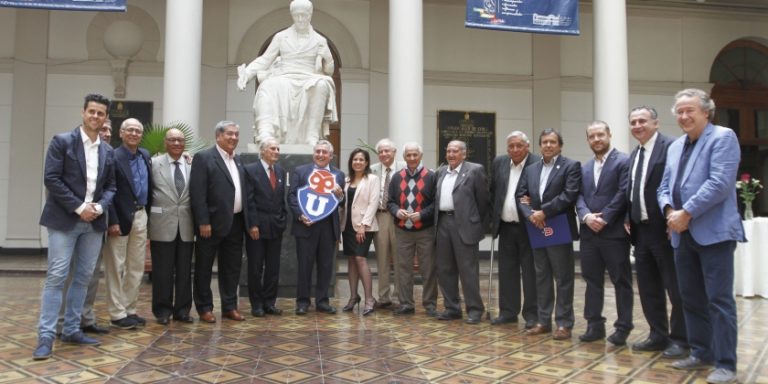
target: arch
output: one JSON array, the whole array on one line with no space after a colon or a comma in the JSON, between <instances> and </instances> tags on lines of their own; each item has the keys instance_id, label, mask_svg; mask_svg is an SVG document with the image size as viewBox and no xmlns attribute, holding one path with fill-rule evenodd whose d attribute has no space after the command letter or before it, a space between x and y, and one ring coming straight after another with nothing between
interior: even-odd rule
<instances>
[{"instance_id":1,"label":"arch","mask_svg":"<svg viewBox=\"0 0 768 384\"><path fill-rule=\"evenodd\" d=\"M129 21L135 24L141 29L143 36L143 43L139 52L130 60L148 61L153 62L157 61L157 57L159 50L162 37L159 27L153 18L144 10L135 6L127 5L127 12L99 12L92 20L88 27L86 35L86 43L89 59L94 60L107 60L113 58L107 51L104 46L104 36L105 32L110 25L117 21Z\"/></svg>"}]
</instances>

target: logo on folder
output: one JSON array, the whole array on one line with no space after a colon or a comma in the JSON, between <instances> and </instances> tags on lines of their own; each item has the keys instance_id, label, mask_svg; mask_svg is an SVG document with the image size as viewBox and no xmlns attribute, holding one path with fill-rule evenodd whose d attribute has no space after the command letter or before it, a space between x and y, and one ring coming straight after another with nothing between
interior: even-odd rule
<instances>
[{"instance_id":1,"label":"logo on folder","mask_svg":"<svg viewBox=\"0 0 768 384\"><path fill-rule=\"evenodd\" d=\"M565 214L561 214L547 219L544 228L540 229L533 225L530 221L526 221L527 231L531 247L535 249L551 246L570 243L572 239L569 223Z\"/></svg>"},{"instance_id":2,"label":"logo on folder","mask_svg":"<svg viewBox=\"0 0 768 384\"><path fill-rule=\"evenodd\" d=\"M315 222L325 218L338 208L339 200L332 192L336 185L336 178L330 171L322 169L315 169L309 176L307 185L296 190L300 208L303 214L312 221Z\"/></svg>"}]
</instances>

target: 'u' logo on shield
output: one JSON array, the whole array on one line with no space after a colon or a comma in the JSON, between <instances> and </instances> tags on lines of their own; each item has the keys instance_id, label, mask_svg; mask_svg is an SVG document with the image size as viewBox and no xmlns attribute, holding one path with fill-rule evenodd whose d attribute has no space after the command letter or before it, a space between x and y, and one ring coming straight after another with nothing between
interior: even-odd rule
<instances>
[{"instance_id":1,"label":"'u' logo on shield","mask_svg":"<svg viewBox=\"0 0 768 384\"><path fill-rule=\"evenodd\" d=\"M330 172L326 170L316 170L308 177L308 185L302 187L297 190L297 195L302 213L313 222L321 220L328 216L338 208L339 202L338 198L331 192L335 187L336 183L335 176Z\"/></svg>"}]
</instances>

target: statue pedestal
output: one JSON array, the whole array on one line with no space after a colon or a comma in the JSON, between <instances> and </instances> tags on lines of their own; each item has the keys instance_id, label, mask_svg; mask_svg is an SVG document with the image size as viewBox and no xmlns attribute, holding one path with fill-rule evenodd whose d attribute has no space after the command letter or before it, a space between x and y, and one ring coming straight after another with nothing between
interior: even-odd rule
<instances>
[{"instance_id":1,"label":"statue pedestal","mask_svg":"<svg viewBox=\"0 0 768 384\"><path fill-rule=\"evenodd\" d=\"M291 234L291 227L295 221L289 207L288 210L288 226L283 234L279 278L278 297L295 297L297 289L298 270L295 239ZM278 162L290 175L296 167L312 162L312 146L301 146L309 148L303 152L288 152L288 149L298 149L291 145L281 144L281 157ZM240 297L248 297L247 280L247 256L244 254L239 283L240 287ZM245 164L259 161L258 150L254 153L246 153L240 154L241 161ZM335 287L335 275L331 280L329 296L333 298ZM313 286L315 279L315 273L313 273ZM291 177L287 176L286 185ZM289 190L288 184L285 192ZM251 145L255 145L249 143L249 150ZM314 293L314 288L310 292Z\"/></svg>"}]
</instances>

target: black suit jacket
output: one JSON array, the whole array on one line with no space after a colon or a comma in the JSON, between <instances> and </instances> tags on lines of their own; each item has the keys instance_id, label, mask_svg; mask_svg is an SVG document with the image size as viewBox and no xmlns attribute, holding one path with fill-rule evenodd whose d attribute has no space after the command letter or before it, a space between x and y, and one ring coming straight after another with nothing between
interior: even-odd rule
<instances>
[{"instance_id":1,"label":"black suit jacket","mask_svg":"<svg viewBox=\"0 0 768 384\"><path fill-rule=\"evenodd\" d=\"M493 204L491 212L491 233L494 237L498 236L498 231L501 219L502 211L504 203L508 190L509 180L509 176L511 165L511 159L507 154L497 156L494 160L492 166L492 180L490 188L491 198ZM541 157L530 152L523 167L524 169L530 165L541 161ZM525 218L518 207L519 217L521 223ZM518 181L517 188L519 191L520 181ZM524 176L524 171L521 175L521 181Z\"/></svg>"},{"instance_id":2,"label":"black suit jacket","mask_svg":"<svg viewBox=\"0 0 768 384\"><path fill-rule=\"evenodd\" d=\"M524 196L530 196L530 205L518 204L519 209L526 218L533 214L532 210L542 210L547 218L565 213L569 223L573 240L577 240L579 235L576 221L574 208L580 191L582 177L580 163L559 155L547 181L542 198L540 198L540 177L543 166L543 161L536 162L526 168L519 184L517 195L518 201Z\"/></svg>"},{"instance_id":3,"label":"black suit jacket","mask_svg":"<svg viewBox=\"0 0 768 384\"><path fill-rule=\"evenodd\" d=\"M666 230L666 220L659 206L657 196L657 191L661 182L666 164L667 150L673 139L660 133L659 132L647 166L644 189L642 191L645 201L649 224L648 227L651 232L660 241L668 241ZM631 203L630 199L632 188L632 180L634 176L632 172L639 149L639 144L632 152L629 157L628 176L628 184L626 193L628 204L628 213L631 208ZM634 245L636 241L637 228L637 223L633 223L629 218L632 243Z\"/></svg>"},{"instance_id":4,"label":"black suit jacket","mask_svg":"<svg viewBox=\"0 0 768 384\"><path fill-rule=\"evenodd\" d=\"M490 202L486 179L486 173L482 165L467 161L463 161L452 191L452 196L456 218L460 218L455 222L460 226L459 235L463 244L471 244L478 243L484 238L487 227L487 218ZM435 209L439 210L440 204L442 183L448 172L449 166L445 165L436 170L437 182L435 193ZM439 211L435 217L435 225L440 221Z\"/></svg>"},{"instance_id":5,"label":"black suit jacket","mask_svg":"<svg viewBox=\"0 0 768 384\"><path fill-rule=\"evenodd\" d=\"M627 235L624 225L626 215L627 199L626 191L628 183L628 175L627 170L629 159L627 155L615 149L607 156L602 169L597 187L594 182L594 158L585 163L582 169L582 187L576 206L579 222L589 213L602 213L602 219L608 223L600 232L596 233L586 225L581 226L581 236L582 240L596 237L618 239L626 239Z\"/></svg>"},{"instance_id":6,"label":"black suit jacket","mask_svg":"<svg viewBox=\"0 0 768 384\"><path fill-rule=\"evenodd\" d=\"M309 175L313 172L315 164L311 163L297 167L290 177L290 186L288 198L288 204L291 210L294 221L291 232L295 237L309 237L315 224L308 227L299 220L302 214L298 199L297 193L298 189L308 184ZM337 242L340 238L340 223L339 212L337 208L329 217L322 220L332 220L334 239ZM345 176L343 172L337 168L331 165L330 170L335 176L337 184L343 189L345 185ZM339 206L345 202L342 200Z\"/></svg>"},{"instance_id":7,"label":"black suit jacket","mask_svg":"<svg viewBox=\"0 0 768 384\"><path fill-rule=\"evenodd\" d=\"M114 150L115 168L115 178L117 190L113 200L113 204L109 207L109 226L119 224L121 235L125 236L129 234L131 230L134 216L139 204L137 196L137 191L134 191L133 181L133 175L130 163L133 154L124 146L120 146ZM153 187L151 175L151 161L147 149L139 148L137 152L143 159L147 168L147 183L148 185L146 211L151 206L152 192Z\"/></svg>"},{"instance_id":8,"label":"black suit jacket","mask_svg":"<svg viewBox=\"0 0 768 384\"><path fill-rule=\"evenodd\" d=\"M281 236L286 228L287 212L285 200L286 172L280 165L276 164L273 167L277 177L277 184L274 191L271 186L268 175L260 160L244 166L245 181L248 210L246 230L255 226L259 227L259 237L265 239L272 239Z\"/></svg>"},{"instance_id":9,"label":"black suit jacket","mask_svg":"<svg viewBox=\"0 0 768 384\"><path fill-rule=\"evenodd\" d=\"M195 232L199 236L199 225L211 225L213 235L221 237L227 236L231 229L234 213L235 186L229 171L215 145L212 147L198 153L194 156L190 172L190 195L195 225ZM244 185L245 181L243 166L238 155L234 155L234 160L239 173L241 192L242 211L247 218L247 198Z\"/></svg>"}]
</instances>

